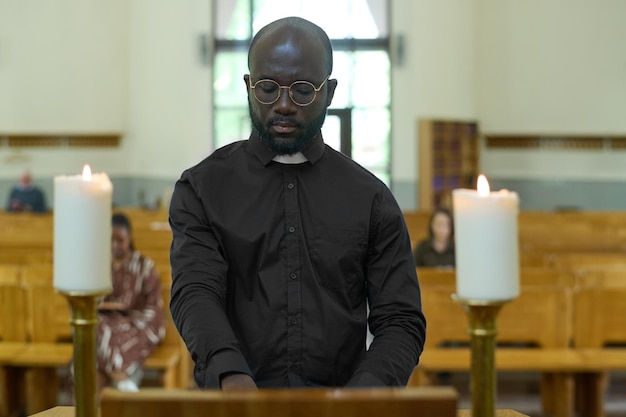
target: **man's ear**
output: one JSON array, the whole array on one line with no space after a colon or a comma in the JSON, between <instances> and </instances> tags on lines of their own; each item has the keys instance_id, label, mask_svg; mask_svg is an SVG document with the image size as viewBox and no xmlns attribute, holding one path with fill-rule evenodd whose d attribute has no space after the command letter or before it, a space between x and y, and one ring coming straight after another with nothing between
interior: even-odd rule
<instances>
[{"instance_id":1,"label":"man's ear","mask_svg":"<svg viewBox=\"0 0 626 417\"><path fill-rule=\"evenodd\" d=\"M249 90L250 83L249 82L250 76L249 74L245 74L243 77L244 82L246 86L246 90Z\"/></svg>"},{"instance_id":2,"label":"man's ear","mask_svg":"<svg viewBox=\"0 0 626 417\"><path fill-rule=\"evenodd\" d=\"M327 100L326 107L329 107L332 102L333 96L334 98L334 93L338 83L339 82L335 79L329 79L327 83L328 88L327 91Z\"/></svg>"}]
</instances>

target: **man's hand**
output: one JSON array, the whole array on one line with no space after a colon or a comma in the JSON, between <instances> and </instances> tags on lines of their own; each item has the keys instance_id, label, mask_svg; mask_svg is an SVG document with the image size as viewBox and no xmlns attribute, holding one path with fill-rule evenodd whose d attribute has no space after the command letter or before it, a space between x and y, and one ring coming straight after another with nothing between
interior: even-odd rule
<instances>
[{"instance_id":1,"label":"man's hand","mask_svg":"<svg viewBox=\"0 0 626 417\"><path fill-rule=\"evenodd\" d=\"M21 211L23 210L23 206L22 205L18 199L12 199L10 204L12 212L13 211Z\"/></svg>"},{"instance_id":2,"label":"man's hand","mask_svg":"<svg viewBox=\"0 0 626 417\"><path fill-rule=\"evenodd\" d=\"M240 373L232 373L221 377L221 386L222 390L231 390L254 389L258 389L253 379L249 375Z\"/></svg>"}]
</instances>

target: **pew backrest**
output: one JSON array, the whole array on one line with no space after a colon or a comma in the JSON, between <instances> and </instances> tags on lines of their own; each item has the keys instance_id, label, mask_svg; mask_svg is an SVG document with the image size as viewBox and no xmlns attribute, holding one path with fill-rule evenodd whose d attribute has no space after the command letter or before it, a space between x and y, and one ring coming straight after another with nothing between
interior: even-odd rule
<instances>
[{"instance_id":1,"label":"pew backrest","mask_svg":"<svg viewBox=\"0 0 626 417\"><path fill-rule=\"evenodd\" d=\"M20 280L20 271L18 265L0 265L0 341L8 342L22 342L26 340L25 323L24 315L25 313L25 292Z\"/></svg>"},{"instance_id":2,"label":"pew backrest","mask_svg":"<svg viewBox=\"0 0 626 417\"><path fill-rule=\"evenodd\" d=\"M582 348L600 348L615 345L626 346L626 269L589 269L578 272L576 290L574 297L574 346Z\"/></svg>"},{"instance_id":3,"label":"pew backrest","mask_svg":"<svg viewBox=\"0 0 626 417\"><path fill-rule=\"evenodd\" d=\"M567 347L571 341L572 295L571 276L564 272L557 274L542 269L533 271L527 275L523 273L520 296L512 301L505 304L497 317L498 334L496 340L499 345L519 345L544 348ZM418 268L422 297L422 306L427 322L426 349L469 342L469 336L467 332L467 316L461 305L451 297L455 293L454 270L447 271Z\"/></svg>"}]
</instances>

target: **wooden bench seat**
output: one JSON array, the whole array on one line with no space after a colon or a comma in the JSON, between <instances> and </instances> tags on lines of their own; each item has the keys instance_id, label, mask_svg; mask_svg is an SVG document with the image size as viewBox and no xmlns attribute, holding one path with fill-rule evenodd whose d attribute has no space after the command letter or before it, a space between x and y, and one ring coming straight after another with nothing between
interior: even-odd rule
<instances>
[{"instance_id":1,"label":"wooden bench seat","mask_svg":"<svg viewBox=\"0 0 626 417\"><path fill-rule=\"evenodd\" d=\"M0 354L4 359L2 363L18 367L60 367L69 365L73 354L73 344L68 342L64 343L22 343L14 342L0 345ZM160 345L157 349L145 362L145 369L152 369L165 370L178 364L180 359L180 352L176 347L164 345ZM175 371L172 375L172 383L164 385L167 389L177 387Z\"/></svg>"},{"instance_id":2,"label":"wooden bench seat","mask_svg":"<svg viewBox=\"0 0 626 417\"><path fill-rule=\"evenodd\" d=\"M551 349L515 348L497 348L495 356L497 371L510 372L533 372L578 373L616 371L626 371L626 350L619 349L611 350L607 349L585 348L577 349L571 348ZM458 349L450 348L425 350L420 359L420 367L428 371L438 371L442 370L466 372L470 370L471 352L467 349Z\"/></svg>"}]
</instances>

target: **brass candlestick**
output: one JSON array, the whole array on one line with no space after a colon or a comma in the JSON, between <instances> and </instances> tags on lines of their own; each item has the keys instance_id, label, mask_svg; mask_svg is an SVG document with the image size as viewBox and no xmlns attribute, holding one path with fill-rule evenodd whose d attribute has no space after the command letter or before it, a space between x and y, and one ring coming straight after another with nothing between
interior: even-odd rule
<instances>
[{"instance_id":1,"label":"brass candlestick","mask_svg":"<svg viewBox=\"0 0 626 417\"><path fill-rule=\"evenodd\" d=\"M98 321L96 306L99 298L109 293L111 291L96 291L92 292L74 291L58 291L68 299L71 309L71 317L70 322L73 328L73 360L75 411L75 417L98 417L97 383L96 342L96 328Z\"/></svg>"},{"instance_id":2,"label":"brass candlestick","mask_svg":"<svg viewBox=\"0 0 626 417\"><path fill-rule=\"evenodd\" d=\"M495 349L495 341L497 333L496 318L498 313L503 305L512 300L480 300L462 299L454 294L453 299L462 305L468 317L468 332L470 336L471 358L471 375L470 379L471 407L473 417L495 417L496 386Z\"/></svg>"}]
</instances>

